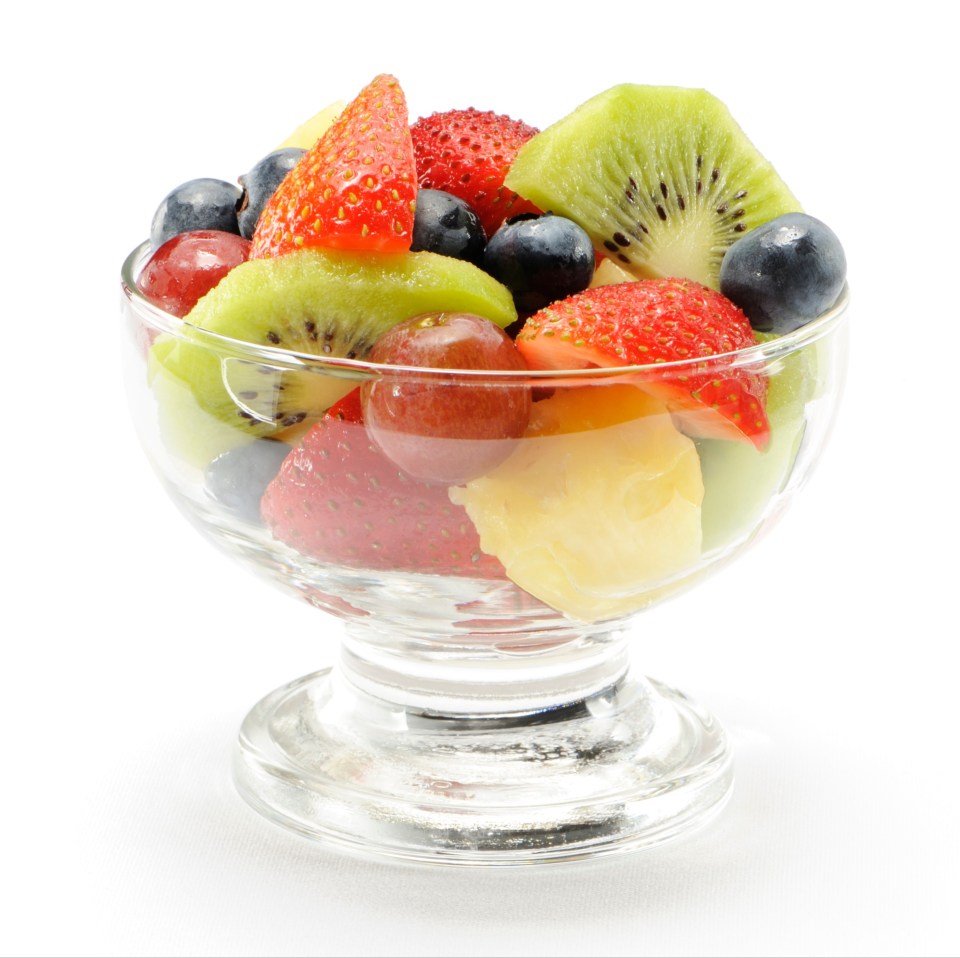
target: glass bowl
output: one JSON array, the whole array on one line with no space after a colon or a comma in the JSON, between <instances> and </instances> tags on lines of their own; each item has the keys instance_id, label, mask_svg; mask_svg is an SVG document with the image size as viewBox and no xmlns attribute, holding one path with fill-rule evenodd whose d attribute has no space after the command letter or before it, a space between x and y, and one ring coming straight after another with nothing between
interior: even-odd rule
<instances>
[{"instance_id":1,"label":"glass bowl","mask_svg":"<svg viewBox=\"0 0 960 958\"><path fill-rule=\"evenodd\" d=\"M233 771L240 795L274 823L346 848L423 862L508 865L587 858L659 843L704 824L721 809L733 784L731 749L722 727L704 707L631 667L631 626L640 611L688 589L735 557L778 517L818 460L833 421L845 371L847 292L831 311L789 335L707 360L611 369L498 373L385 366L233 341L195 328L149 304L134 283L150 251L145 242L122 265L125 369L131 407L145 451L166 490L193 525L226 553L342 623L339 663L271 692L251 710L240 730ZM433 439L429 454L437 463L488 456L482 474L450 485L408 476L384 457L356 413L358 390L426 390L445 402L467 403L478 394L530 402L531 425L522 438L499 444L489 439ZM723 437L653 398L659 383L705 376L718 382L732 375L765 377L770 436L766 449ZM319 422L323 409L336 402L340 415Z\"/></svg>"}]
</instances>

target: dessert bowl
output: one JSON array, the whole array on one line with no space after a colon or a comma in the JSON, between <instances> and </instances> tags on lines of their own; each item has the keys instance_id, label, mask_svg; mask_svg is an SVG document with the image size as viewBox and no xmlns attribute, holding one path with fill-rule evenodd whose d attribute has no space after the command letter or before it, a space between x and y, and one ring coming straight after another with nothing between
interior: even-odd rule
<instances>
[{"instance_id":1,"label":"dessert bowl","mask_svg":"<svg viewBox=\"0 0 960 958\"><path fill-rule=\"evenodd\" d=\"M296 832L350 849L421 862L508 865L587 858L659 843L708 822L728 798L733 780L731 748L722 727L705 708L631 666L631 633L642 610L682 593L732 560L773 523L810 474L831 430L845 370L847 292L830 311L795 331L731 353L679 362L609 368L502 372L419 368L311 355L234 340L197 328L149 303L135 283L151 249L145 242L122 265L125 366L131 407L142 444L163 486L195 528L243 565L341 622L339 662L270 693L250 711L240 730L233 771L239 793L267 818ZM409 431L375 443L361 415L360 396L409 394L430 389L438 402L481 410L490 397L529 408L529 425L519 438L427 437ZM721 384L730 376L751 376L764 383L770 436L763 447L724 437L662 400L662 384L697 379ZM397 468L379 448L395 439L427 472Z\"/></svg>"}]
</instances>

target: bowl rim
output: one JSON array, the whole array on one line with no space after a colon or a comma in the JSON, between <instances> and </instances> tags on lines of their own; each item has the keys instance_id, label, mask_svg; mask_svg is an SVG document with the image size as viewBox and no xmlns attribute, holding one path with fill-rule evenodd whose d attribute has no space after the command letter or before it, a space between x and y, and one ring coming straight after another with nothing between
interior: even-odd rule
<instances>
[{"instance_id":1,"label":"bowl rim","mask_svg":"<svg viewBox=\"0 0 960 958\"><path fill-rule=\"evenodd\" d=\"M555 383L559 380L593 382L624 377L674 379L693 374L701 377L715 370L748 367L759 369L828 335L845 320L850 298L849 285L845 283L839 297L832 307L815 319L791 332L739 350L680 360L607 367L592 366L563 369L523 370L482 370L426 367L377 363L368 360L326 356L251 343L197 327L151 303L137 287L136 278L154 248L146 239L129 253L121 266L121 285L124 301L156 330L227 354L238 359L294 369L310 368L352 378L367 378L387 375L468 379L472 380Z\"/></svg>"}]
</instances>

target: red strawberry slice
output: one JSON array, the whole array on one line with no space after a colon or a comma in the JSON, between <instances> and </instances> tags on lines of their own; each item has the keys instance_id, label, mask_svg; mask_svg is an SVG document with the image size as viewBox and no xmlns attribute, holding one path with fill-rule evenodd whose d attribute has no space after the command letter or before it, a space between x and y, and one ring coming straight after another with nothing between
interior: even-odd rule
<instances>
[{"instance_id":1,"label":"red strawberry slice","mask_svg":"<svg viewBox=\"0 0 960 958\"><path fill-rule=\"evenodd\" d=\"M690 279L662 279L623 283L590 289L550 305L528 319L518 335L517 347L532 369L573 369L684 361L731 352L757 344L752 328L742 311L721 294ZM769 426L765 412L767 381L764 375L741 367L713 368L700 375L665 371L660 379L645 377L636 381L637 386L662 399L676 416L682 430L694 436L752 441L761 450L769 440Z\"/></svg>"},{"instance_id":2,"label":"red strawberry slice","mask_svg":"<svg viewBox=\"0 0 960 958\"><path fill-rule=\"evenodd\" d=\"M274 536L303 554L325 562L359 568L493 578L506 576L500 561L481 551L477 532L463 507L451 503L446 486L428 484L410 477L396 467L369 439L362 417L359 388L342 399L305 435L299 447L289 454L261 501L261 514Z\"/></svg>"},{"instance_id":3,"label":"red strawberry slice","mask_svg":"<svg viewBox=\"0 0 960 958\"><path fill-rule=\"evenodd\" d=\"M283 180L261 215L252 240L251 259L278 256L307 246L367 251L405 252L411 246L416 192L416 173L405 97L395 77L381 74L362 90Z\"/></svg>"},{"instance_id":4,"label":"red strawberry slice","mask_svg":"<svg viewBox=\"0 0 960 958\"><path fill-rule=\"evenodd\" d=\"M490 111L470 109L439 112L419 119L410 127L420 187L450 192L470 204L477 214L489 239L506 218L525 213L540 213L539 209L504 186L504 180L520 147L539 131L524 123Z\"/></svg>"}]
</instances>

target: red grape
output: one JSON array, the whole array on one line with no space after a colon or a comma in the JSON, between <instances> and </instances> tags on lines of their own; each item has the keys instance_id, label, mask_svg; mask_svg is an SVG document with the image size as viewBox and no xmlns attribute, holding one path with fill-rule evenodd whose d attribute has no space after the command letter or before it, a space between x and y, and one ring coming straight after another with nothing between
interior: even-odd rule
<instances>
[{"instance_id":1,"label":"red grape","mask_svg":"<svg viewBox=\"0 0 960 958\"><path fill-rule=\"evenodd\" d=\"M181 233L170 238L155 251L137 279L137 286L146 298L160 308L179 317L185 316L202 296L215 286L232 269L249 258L250 241L238 235L216 230L198 230Z\"/></svg>"},{"instance_id":2,"label":"red grape","mask_svg":"<svg viewBox=\"0 0 960 958\"><path fill-rule=\"evenodd\" d=\"M382 377L365 384L362 391L363 415L370 436L392 461L411 476L430 482L453 484L465 482L484 474L505 459L528 424L531 405L530 388L521 380L514 384L469 381L468 377L444 378L385 372ZM526 370L526 365L509 336L497 325L482 317L461 313L434 313L416 317L392 328L376 342L368 358L377 363L459 370Z\"/></svg>"}]
</instances>

